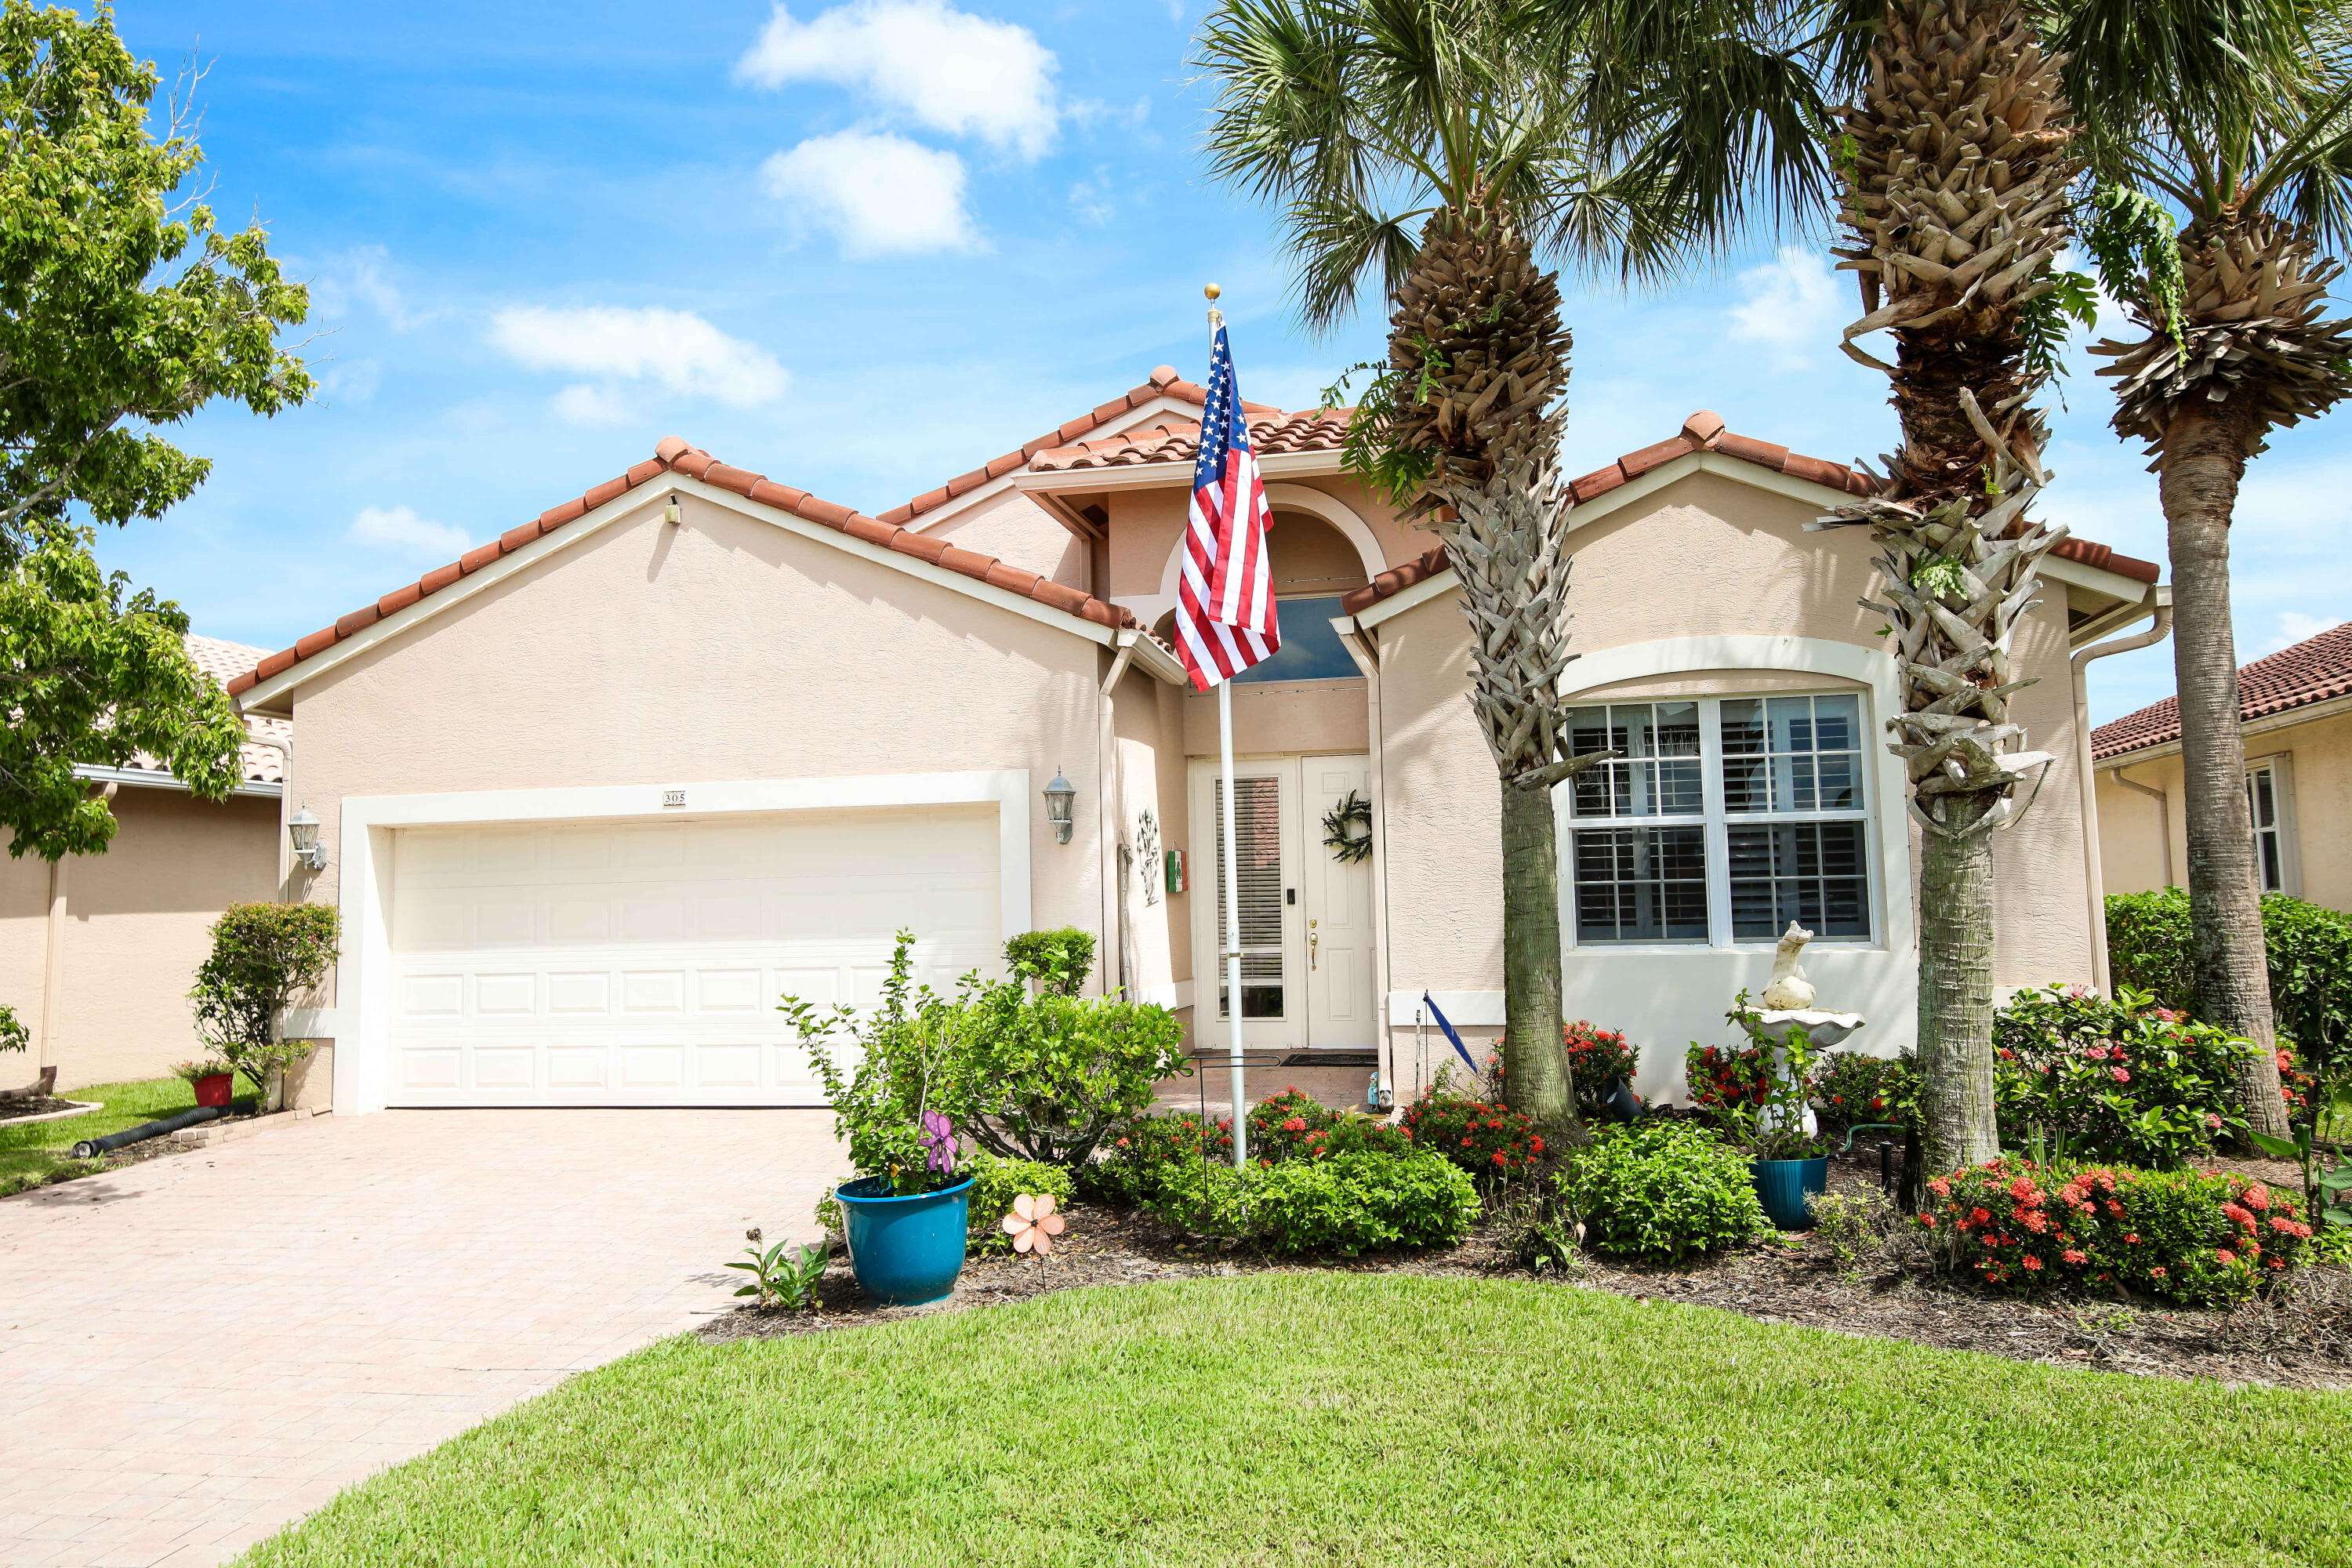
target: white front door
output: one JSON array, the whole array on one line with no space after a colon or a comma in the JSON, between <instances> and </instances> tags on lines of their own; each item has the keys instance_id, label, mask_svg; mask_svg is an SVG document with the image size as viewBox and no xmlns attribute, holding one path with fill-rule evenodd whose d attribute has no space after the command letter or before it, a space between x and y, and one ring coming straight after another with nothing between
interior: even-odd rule
<instances>
[{"instance_id":1,"label":"white front door","mask_svg":"<svg viewBox=\"0 0 2352 1568\"><path fill-rule=\"evenodd\" d=\"M992 805L948 805L661 819L472 825L398 829L391 850L390 1106L599 1105L810 1105L823 1102L809 1063L776 1004L788 993L821 1005L877 1002L897 929L916 931L916 980L946 991L964 970L994 968L1001 947L997 809Z\"/></svg>"},{"instance_id":2,"label":"white front door","mask_svg":"<svg viewBox=\"0 0 2352 1568\"><path fill-rule=\"evenodd\" d=\"M1244 1044L1255 1049L1370 1048L1375 1044L1373 929L1369 864L1341 865L1322 846L1322 817L1353 790L1368 788L1368 758L1360 756L1254 758L1235 763L1235 834L1242 966ZM1196 875L1210 880L1193 887L1196 1016L1200 1048L1217 1049L1226 1042L1225 896L1221 819L1223 782L1217 762L1202 758L1192 764L1191 793Z\"/></svg>"},{"instance_id":3,"label":"white front door","mask_svg":"<svg viewBox=\"0 0 2352 1568\"><path fill-rule=\"evenodd\" d=\"M1307 922L1307 1036L1314 1049L1376 1049L1373 874L1369 854L1350 863L1326 843L1325 819L1350 798L1370 801L1370 758L1360 755L1309 756L1299 760L1306 871L1302 902Z\"/></svg>"}]
</instances>

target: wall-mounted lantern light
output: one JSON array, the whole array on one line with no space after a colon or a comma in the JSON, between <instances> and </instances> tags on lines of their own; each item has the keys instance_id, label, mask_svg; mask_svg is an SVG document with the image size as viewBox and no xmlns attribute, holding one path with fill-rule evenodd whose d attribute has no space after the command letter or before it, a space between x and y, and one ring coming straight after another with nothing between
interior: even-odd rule
<instances>
[{"instance_id":1,"label":"wall-mounted lantern light","mask_svg":"<svg viewBox=\"0 0 2352 1568\"><path fill-rule=\"evenodd\" d=\"M1054 826L1056 844L1070 843L1073 828L1073 806L1076 791L1057 768L1055 775L1044 792L1050 821Z\"/></svg>"},{"instance_id":2,"label":"wall-mounted lantern light","mask_svg":"<svg viewBox=\"0 0 2352 1568\"><path fill-rule=\"evenodd\" d=\"M667 500L664 511L664 520L667 524L674 526L680 524L682 521L682 513L678 497L673 492Z\"/></svg>"},{"instance_id":3,"label":"wall-mounted lantern light","mask_svg":"<svg viewBox=\"0 0 2352 1568\"><path fill-rule=\"evenodd\" d=\"M293 860L315 871L322 869L326 863L326 853L319 840L320 821L304 806L288 819L287 826L293 850Z\"/></svg>"}]
</instances>

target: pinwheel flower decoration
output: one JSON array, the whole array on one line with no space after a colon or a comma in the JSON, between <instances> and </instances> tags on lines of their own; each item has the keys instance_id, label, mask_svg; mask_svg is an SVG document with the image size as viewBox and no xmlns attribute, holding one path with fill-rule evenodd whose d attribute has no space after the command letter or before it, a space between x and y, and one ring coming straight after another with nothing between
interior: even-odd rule
<instances>
[{"instance_id":1,"label":"pinwheel flower decoration","mask_svg":"<svg viewBox=\"0 0 2352 1568\"><path fill-rule=\"evenodd\" d=\"M1003 1230L1011 1236L1015 1253L1032 1253L1042 1258L1053 1251L1053 1238L1066 1231L1066 1217L1055 1212L1055 1198L1051 1194L1024 1194L1014 1197L1011 1212L1000 1221Z\"/></svg>"}]
</instances>

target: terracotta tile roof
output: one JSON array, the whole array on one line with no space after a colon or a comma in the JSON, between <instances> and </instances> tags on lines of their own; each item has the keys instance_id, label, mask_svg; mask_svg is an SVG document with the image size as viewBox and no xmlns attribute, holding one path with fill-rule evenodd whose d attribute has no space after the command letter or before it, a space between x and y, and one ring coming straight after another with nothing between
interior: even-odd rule
<instances>
[{"instance_id":1,"label":"terracotta tile roof","mask_svg":"<svg viewBox=\"0 0 2352 1568\"><path fill-rule=\"evenodd\" d=\"M888 549L921 559L1109 628L1140 626L1130 612L988 555L961 549L724 463L673 435L659 442L653 458L509 531L492 541L313 632L287 648L245 663L223 684L236 696L513 552L634 489L674 472Z\"/></svg>"},{"instance_id":2,"label":"terracotta tile roof","mask_svg":"<svg viewBox=\"0 0 2352 1568\"><path fill-rule=\"evenodd\" d=\"M2243 721L2291 710L2352 693L2352 623L2347 623L2242 667L2238 672L2241 714ZM2094 730L2093 758L2099 761L2180 740L2182 732L2176 696L2170 697Z\"/></svg>"},{"instance_id":3,"label":"terracotta tile roof","mask_svg":"<svg viewBox=\"0 0 2352 1568\"><path fill-rule=\"evenodd\" d=\"M1192 463L1197 457L1201 426L1197 420L1123 432L1105 438L1037 452L1028 464L1032 472L1066 471L1171 462ZM1254 447L1259 455L1337 451L1344 440L1352 409L1255 414L1248 418Z\"/></svg>"},{"instance_id":4,"label":"terracotta tile roof","mask_svg":"<svg viewBox=\"0 0 2352 1568\"><path fill-rule=\"evenodd\" d=\"M258 715L246 715L243 720L249 742L241 748L241 777L247 783L283 784L285 755L280 745L291 742L293 728L291 721ZM267 654L266 649L187 633L183 643L194 665L225 687ZM165 762L152 754L141 751L124 764L124 771L153 773L165 779L171 776Z\"/></svg>"},{"instance_id":5,"label":"terracotta tile roof","mask_svg":"<svg viewBox=\"0 0 2352 1568\"><path fill-rule=\"evenodd\" d=\"M939 487L880 515L881 521L903 525L972 489L1027 464L1040 454L1067 448L1115 419L1163 397L1205 405L1206 393L1199 384L1181 379L1171 365L1156 366L1147 382L1045 433ZM1244 414L1281 416L1280 409L1244 401Z\"/></svg>"},{"instance_id":6,"label":"terracotta tile roof","mask_svg":"<svg viewBox=\"0 0 2352 1568\"><path fill-rule=\"evenodd\" d=\"M1727 432L1720 416L1703 409L1692 415L1675 437L1639 450L1569 482L1574 504L1587 503L1665 463L1698 451L1713 451L1857 496L1869 496L1873 485L1867 476L1850 467L1790 452L1790 448ZM1353 615L1447 568L1442 546L1374 578L1370 584L1341 598L1343 612ZM2053 548L2054 554L2147 584L2158 582L2161 573L2156 564L2116 553L2109 547L2069 536Z\"/></svg>"}]
</instances>

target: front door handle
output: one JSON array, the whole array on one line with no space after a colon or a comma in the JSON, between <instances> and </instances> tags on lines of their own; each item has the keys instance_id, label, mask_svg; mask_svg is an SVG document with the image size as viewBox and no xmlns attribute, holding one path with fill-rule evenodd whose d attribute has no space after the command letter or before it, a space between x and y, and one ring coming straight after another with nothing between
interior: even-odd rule
<instances>
[{"instance_id":1,"label":"front door handle","mask_svg":"<svg viewBox=\"0 0 2352 1568\"><path fill-rule=\"evenodd\" d=\"M1310 959L1310 971L1318 968L1318 952L1319 942L1318 929L1318 921L1311 917L1308 922Z\"/></svg>"}]
</instances>

